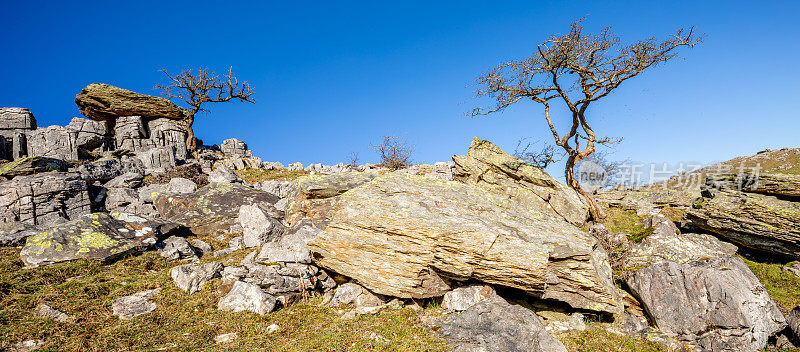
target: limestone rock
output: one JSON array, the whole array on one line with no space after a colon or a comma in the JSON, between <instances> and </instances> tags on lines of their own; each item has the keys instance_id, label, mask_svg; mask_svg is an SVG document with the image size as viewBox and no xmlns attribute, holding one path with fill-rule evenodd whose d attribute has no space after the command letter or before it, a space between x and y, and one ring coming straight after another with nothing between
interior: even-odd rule
<instances>
[{"instance_id":1,"label":"limestone rock","mask_svg":"<svg viewBox=\"0 0 800 352\"><path fill-rule=\"evenodd\" d=\"M75 320L68 315L58 310L53 308L46 304L42 303L37 306L36 311L37 316L58 321L56 322L67 323L71 322Z\"/></svg>"},{"instance_id":2,"label":"limestone rock","mask_svg":"<svg viewBox=\"0 0 800 352\"><path fill-rule=\"evenodd\" d=\"M40 128L27 132L25 137L27 148L27 156L40 156L66 160L79 160L77 140L77 133L68 129L63 126L48 126L50 127Z\"/></svg>"},{"instance_id":3,"label":"limestone rock","mask_svg":"<svg viewBox=\"0 0 800 352\"><path fill-rule=\"evenodd\" d=\"M724 191L713 193L714 198L703 198L701 202L696 205L696 209L691 209L686 212L686 218L698 227L720 235L743 246L767 252L796 258L800 258L800 229L797 225L800 221L800 202L793 202L766 195L749 193Z\"/></svg>"},{"instance_id":4,"label":"limestone rock","mask_svg":"<svg viewBox=\"0 0 800 352\"><path fill-rule=\"evenodd\" d=\"M141 164L134 159L129 158L121 159L110 157L106 157L90 163L83 164L77 168L77 172L89 183L98 182L106 182L130 172L143 174L144 170Z\"/></svg>"},{"instance_id":5,"label":"limestone rock","mask_svg":"<svg viewBox=\"0 0 800 352\"><path fill-rule=\"evenodd\" d=\"M728 257L710 259L687 264L668 262L658 263L637 271L628 280L628 285L641 302L656 325L665 333L677 335L678 339L695 344L706 351L757 351L765 346L768 338L786 326L785 320L775 303L770 299L765 289L740 258Z\"/></svg>"},{"instance_id":6,"label":"limestone rock","mask_svg":"<svg viewBox=\"0 0 800 352\"><path fill-rule=\"evenodd\" d=\"M239 156L244 156L248 155L248 148L246 143L235 138L231 138L223 141L220 147L223 154L230 156L238 155Z\"/></svg>"},{"instance_id":7,"label":"limestone rock","mask_svg":"<svg viewBox=\"0 0 800 352\"><path fill-rule=\"evenodd\" d=\"M87 184L77 173L45 173L35 175L15 177L12 181L0 182L0 221L5 222L19 221L33 225L51 225L73 219L90 212L91 208Z\"/></svg>"},{"instance_id":8,"label":"limestone rock","mask_svg":"<svg viewBox=\"0 0 800 352\"><path fill-rule=\"evenodd\" d=\"M263 209L257 205L241 205L239 212L238 221L243 230L243 243L246 248L256 247L261 245L278 239L283 234L284 228L280 221L273 218Z\"/></svg>"},{"instance_id":9,"label":"limestone rock","mask_svg":"<svg viewBox=\"0 0 800 352\"><path fill-rule=\"evenodd\" d=\"M311 264L312 260L311 252L307 244L315 239L322 230L309 225L301 225L288 229L287 232L276 241L264 243L258 255L254 260L258 263L298 263Z\"/></svg>"},{"instance_id":10,"label":"limestone rock","mask_svg":"<svg viewBox=\"0 0 800 352\"><path fill-rule=\"evenodd\" d=\"M170 274L177 287L189 294L192 294L201 290L206 283L212 279L220 277L224 267L220 262L212 262L201 265L196 265L190 264L178 266L171 269Z\"/></svg>"},{"instance_id":11,"label":"limestone rock","mask_svg":"<svg viewBox=\"0 0 800 352\"><path fill-rule=\"evenodd\" d=\"M172 261L177 260L199 260L193 248L184 237L172 236L155 245L160 256Z\"/></svg>"},{"instance_id":12,"label":"limestone rock","mask_svg":"<svg viewBox=\"0 0 800 352\"><path fill-rule=\"evenodd\" d=\"M72 164L62 160L44 157L27 157L25 158L19 159L4 165L0 169L0 177L13 178L17 176L24 176L39 173L54 171L67 171L72 165Z\"/></svg>"},{"instance_id":13,"label":"limestone rock","mask_svg":"<svg viewBox=\"0 0 800 352\"><path fill-rule=\"evenodd\" d=\"M558 182L544 171L504 152L491 142L474 138L466 156L454 156L455 168L453 176L455 180L467 184L477 186L502 195L533 208L546 209L562 217L572 224L580 226L584 224L588 218L588 207L577 192Z\"/></svg>"},{"instance_id":14,"label":"limestone rock","mask_svg":"<svg viewBox=\"0 0 800 352\"><path fill-rule=\"evenodd\" d=\"M127 253L148 248L155 244L159 238L173 229L171 224L153 220L130 214L116 214L117 218L112 217L104 213L94 213L85 215L66 223L52 227L29 237L20 255L24 262L30 267L34 267L83 258L102 260L113 260Z\"/></svg>"},{"instance_id":15,"label":"limestone rock","mask_svg":"<svg viewBox=\"0 0 800 352\"><path fill-rule=\"evenodd\" d=\"M17 246L25 243L26 239L31 236L43 230L39 227L16 221L11 222L0 222L0 246Z\"/></svg>"},{"instance_id":16,"label":"limestone rock","mask_svg":"<svg viewBox=\"0 0 800 352\"><path fill-rule=\"evenodd\" d=\"M24 130L37 129L36 120L28 108L10 107L4 107L0 109L0 130L5 130L24 129Z\"/></svg>"},{"instance_id":17,"label":"limestone rock","mask_svg":"<svg viewBox=\"0 0 800 352\"><path fill-rule=\"evenodd\" d=\"M149 301L149 299L157 295L162 289L158 288L156 289L139 292L133 295L119 298L112 302L112 306L113 314L118 316L122 320L129 320L141 315L149 313L156 309L156 304Z\"/></svg>"},{"instance_id":18,"label":"limestone rock","mask_svg":"<svg viewBox=\"0 0 800 352\"><path fill-rule=\"evenodd\" d=\"M550 352L567 351L563 344L548 333L538 316L534 312L520 306L510 304L497 295L473 305L463 312L447 315L434 319L431 324L434 331L442 336L453 352L474 352L478 351L495 352Z\"/></svg>"},{"instance_id":19,"label":"limestone rock","mask_svg":"<svg viewBox=\"0 0 800 352\"><path fill-rule=\"evenodd\" d=\"M159 173L164 171L177 165L177 159L175 149L172 145L165 147L151 148L149 149L135 152L136 157L141 161L144 168L150 173Z\"/></svg>"},{"instance_id":20,"label":"limestone rock","mask_svg":"<svg viewBox=\"0 0 800 352\"><path fill-rule=\"evenodd\" d=\"M169 193L184 194L196 192L198 188L197 184L190 180L185 178L175 177L170 180L166 185L165 192Z\"/></svg>"},{"instance_id":21,"label":"limestone rock","mask_svg":"<svg viewBox=\"0 0 800 352\"><path fill-rule=\"evenodd\" d=\"M234 332L232 333L221 334L214 337L214 340L216 344L225 344L234 342L238 337L237 333Z\"/></svg>"},{"instance_id":22,"label":"limestone rock","mask_svg":"<svg viewBox=\"0 0 800 352\"><path fill-rule=\"evenodd\" d=\"M446 293L443 298L441 305L442 308L449 311L456 311L458 312L466 310L472 306L483 300L488 299L496 295L495 291L490 285L472 285L470 286L460 287Z\"/></svg>"},{"instance_id":23,"label":"limestone rock","mask_svg":"<svg viewBox=\"0 0 800 352\"><path fill-rule=\"evenodd\" d=\"M441 296L450 290L449 279L464 281L472 279L492 284L516 288L542 298L565 302L575 308L609 312L622 310L611 277L611 270L604 251L591 236L552 213L527 206L478 187L426 177L392 173L341 195L327 215L331 223L310 245L316 265L352 278L375 293L402 298L420 298Z\"/></svg>"},{"instance_id":24,"label":"limestone rock","mask_svg":"<svg viewBox=\"0 0 800 352\"><path fill-rule=\"evenodd\" d=\"M76 97L75 102L84 116L94 120L112 120L118 117L125 116L165 117L179 119L187 117L188 112L166 99L137 93L131 91L106 84L92 83L83 89Z\"/></svg>"},{"instance_id":25,"label":"limestone rock","mask_svg":"<svg viewBox=\"0 0 800 352\"><path fill-rule=\"evenodd\" d=\"M374 179L377 175L358 172L348 172L330 175L324 175L320 174L304 176L297 180L297 188L302 195L310 199L319 199L332 197L343 193L349 190L364 184Z\"/></svg>"},{"instance_id":26,"label":"limestone rock","mask_svg":"<svg viewBox=\"0 0 800 352\"><path fill-rule=\"evenodd\" d=\"M220 299L218 305L218 309L223 311L236 312L248 311L262 315L271 312L275 309L277 301L275 297L263 292L257 285L247 283L240 281L236 281L231 290L227 295Z\"/></svg>"},{"instance_id":27,"label":"limestone rock","mask_svg":"<svg viewBox=\"0 0 800 352\"><path fill-rule=\"evenodd\" d=\"M21 342L14 344L13 352L29 352L38 350L40 348L45 346L47 344L41 340L26 340Z\"/></svg>"},{"instance_id":28,"label":"limestone rock","mask_svg":"<svg viewBox=\"0 0 800 352\"><path fill-rule=\"evenodd\" d=\"M137 188L141 186L144 178L143 174L137 170L129 171L123 174L112 179L103 185L108 188Z\"/></svg>"},{"instance_id":29,"label":"limestone rock","mask_svg":"<svg viewBox=\"0 0 800 352\"><path fill-rule=\"evenodd\" d=\"M209 174L208 178L209 182L216 183L233 183L238 180L238 176L231 170L227 167L223 165L219 165L216 169Z\"/></svg>"},{"instance_id":30,"label":"limestone rock","mask_svg":"<svg viewBox=\"0 0 800 352\"><path fill-rule=\"evenodd\" d=\"M284 198L288 197L295 192L297 182L291 181L282 181L270 180L262 183L261 188L262 190L275 195L280 198Z\"/></svg>"},{"instance_id":31,"label":"limestone rock","mask_svg":"<svg viewBox=\"0 0 800 352\"><path fill-rule=\"evenodd\" d=\"M586 330L586 326L583 314L579 313L566 314L561 312L546 310L538 311L536 313L543 321L546 330L551 333L562 333L570 331L582 331Z\"/></svg>"},{"instance_id":32,"label":"limestone rock","mask_svg":"<svg viewBox=\"0 0 800 352\"><path fill-rule=\"evenodd\" d=\"M279 217L278 211L274 209L273 204L279 199L271 194L242 185L218 183L212 183L192 193L181 194L159 193L155 196L154 204L160 215L166 219L188 227L197 235L215 235L228 232L233 225L238 223L239 209L242 204L252 204L257 205L266 210L273 217Z\"/></svg>"},{"instance_id":33,"label":"limestone rock","mask_svg":"<svg viewBox=\"0 0 800 352\"><path fill-rule=\"evenodd\" d=\"M356 307L376 307L384 304L383 300L360 285L353 283L346 283L337 287L333 296L331 303L334 307L349 305Z\"/></svg>"},{"instance_id":34,"label":"limestone rock","mask_svg":"<svg viewBox=\"0 0 800 352\"><path fill-rule=\"evenodd\" d=\"M626 267L644 267L662 261L669 261L681 264L713 258L733 256L739 250L735 245L721 241L713 236L707 234L685 233L680 233L672 221L662 214L657 214L649 217L645 220L644 229L653 229L652 233L643 239L640 243L634 244L627 252L625 263Z\"/></svg>"}]
</instances>

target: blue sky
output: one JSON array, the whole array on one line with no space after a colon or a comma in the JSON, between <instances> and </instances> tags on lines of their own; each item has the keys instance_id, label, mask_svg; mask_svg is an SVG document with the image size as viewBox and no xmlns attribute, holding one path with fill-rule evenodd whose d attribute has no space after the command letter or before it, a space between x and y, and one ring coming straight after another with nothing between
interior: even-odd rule
<instances>
[{"instance_id":1,"label":"blue sky","mask_svg":"<svg viewBox=\"0 0 800 352\"><path fill-rule=\"evenodd\" d=\"M255 154L266 160L333 163L344 161L350 152L359 152L363 163L377 161L370 147L383 134L402 135L415 146L414 161L430 163L465 153L472 136L479 136L511 151L520 137L550 140L541 109L527 103L493 116L471 119L464 114L479 102L472 101L472 81L481 72L504 60L525 58L550 34L567 31L569 22L586 15L586 30L596 31L609 24L625 40L667 36L679 27L693 25L708 36L701 46L681 52L685 59L670 62L627 82L611 96L590 109L589 116L598 134L625 137L612 158L654 162L712 162L776 147L798 146L800 126L795 102L800 100L798 61L800 57L800 1L558 1L450 2L420 1L382 2L108 1L52 2L0 0L3 19L0 23L0 106L30 107L41 126L66 123L79 113L72 99L83 87L92 82L107 83L147 94L157 94L152 85L163 80L157 69L177 70L201 66L221 71L232 65L239 78L249 80L256 91L257 104L217 104L195 122L195 133L209 145L234 136L247 142Z\"/></svg>"}]
</instances>

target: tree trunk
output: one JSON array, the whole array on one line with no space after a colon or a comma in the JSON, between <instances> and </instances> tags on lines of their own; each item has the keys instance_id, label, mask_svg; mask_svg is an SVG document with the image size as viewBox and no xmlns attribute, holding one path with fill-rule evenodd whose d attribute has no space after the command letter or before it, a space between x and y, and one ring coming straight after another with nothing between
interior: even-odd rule
<instances>
[{"instance_id":1,"label":"tree trunk","mask_svg":"<svg viewBox=\"0 0 800 352\"><path fill-rule=\"evenodd\" d=\"M565 178L568 185L582 196L584 197L589 207L589 212L591 220L598 221L604 219L606 216L599 204L586 192L582 188L575 178L574 175L574 168L576 161L576 155L570 155L567 160L565 168Z\"/></svg>"},{"instance_id":2,"label":"tree trunk","mask_svg":"<svg viewBox=\"0 0 800 352\"><path fill-rule=\"evenodd\" d=\"M186 143L187 149L189 155L193 155L197 149L197 142L193 130L192 126L194 121L194 115L186 118L185 121L187 133Z\"/></svg>"}]
</instances>

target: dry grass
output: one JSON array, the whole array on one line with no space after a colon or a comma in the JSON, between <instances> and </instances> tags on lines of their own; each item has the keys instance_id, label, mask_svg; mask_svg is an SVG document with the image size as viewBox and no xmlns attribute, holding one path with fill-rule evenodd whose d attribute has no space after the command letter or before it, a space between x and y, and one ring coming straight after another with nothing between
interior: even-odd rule
<instances>
[{"instance_id":1,"label":"dry grass","mask_svg":"<svg viewBox=\"0 0 800 352\"><path fill-rule=\"evenodd\" d=\"M144 179L145 185L158 184L164 184L169 183L171 179L178 177L185 178L193 181L200 187L204 186L208 184L207 176L202 172L202 168L196 164L185 165L177 166L166 171L165 173L149 176Z\"/></svg>"},{"instance_id":2,"label":"dry grass","mask_svg":"<svg viewBox=\"0 0 800 352\"><path fill-rule=\"evenodd\" d=\"M657 343L646 340L642 338L633 338L620 335L609 332L593 324L588 324L587 330L580 332L571 332L563 334L558 337L570 352L657 352L668 351Z\"/></svg>"},{"instance_id":3,"label":"dry grass","mask_svg":"<svg viewBox=\"0 0 800 352\"><path fill-rule=\"evenodd\" d=\"M270 170L262 169L246 168L246 169L234 171L240 178L246 182L251 183L261 182L273 180L280 181L293 181L303 176L311 174L310 172L301 170L295 171L291 171L287 169L274 169Z\"/></svg>"},{"instance_id":4,"label":"dry grass","mask_svg":"<svg viewBox=\"0 0 800 352\"><path fill-rule=\"evenodd\" d=\"M43 340L48 344L39 351L323 351L445 351L444 344L420 327L417 315L408 309L386 310L374 316L364 316L354 321L341 321L337 312L321 305L320 298L315 298L264 316L247 313L227 313L216 310L216 303L229 288L214 280L199 293L187 295L172 284L168 271L176 263L168 263L153 252L125 259L111 265L102 265L93 261L82 260L34 269L23 269L16 248L0 248L0 350L7 350L16 342L31 339ZM152 301L159 305L155 312L122 322L111 314L111 302L116 298L156 287L163 289ZM59 323L36 317L32 311L40 303L46 303L79 319L76 323ZM218 334L236 332L239 337L235 342L225 345L216 345L212 339ZM270 335L264 331L273 322L281 327L281 331ZM369 337L373 333L383 336L388 342L377 341Z\"/></svg>"}]
</instances>

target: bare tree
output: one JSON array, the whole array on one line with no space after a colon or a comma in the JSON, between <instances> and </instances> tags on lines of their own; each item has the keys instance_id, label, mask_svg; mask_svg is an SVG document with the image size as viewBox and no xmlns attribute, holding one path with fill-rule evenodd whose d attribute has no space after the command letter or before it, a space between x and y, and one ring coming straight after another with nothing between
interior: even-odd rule
<instances>
[{"instance_id":1,"label":"bare tree","mask_svg":"<svg viewBox=\"0 0 800 352\"><path fill-rule=\"evenodd\" d=\"M373 147L379 155L382 165L393 170L398 170L410 166L411 163L410 159L413 149L411 145L403 138L396 136L382 136L380 142Z\"/></svg>"},{"instance_id":2,"label":"bare tree","mask_svg":"<svg viewBox=\"0 0 800 352\"><path fill-rule=\"evenodd\" d=\"M198 146L192 127L197 113L209 111L203 107L203 103L237 101L255 103L253 96L254 92L247 81L239 82L238 78L232 73L232 66L227 73L221 77L214 72L204 68L199 68L196 73L191 69L186 69L174 76L165 70L159 70L170 80L168 85L156 84L154 88L161 91L164 96L170 99L181 99L189 106L188 117L184 119L187 129L187 148L190 152L194 152Z\"/></svg>"},{"instance_id":3,"label":"bare tree","mask_svg":"<svg viewBox=\"0 0 800 352\"><path fill-rule=\"evenodd\" d=\"M357 152L351 152L348 156L348 163L347 165L353 168L357 167L359 162L359 153Z\"/></svg>"},{"instance_id":4,"label":"bare tree","mask_svg":"<svg viewBox=\"0 0 800 352\"><path fill-rule=\"evenodd\" d=\"M531 165L544 169L549 165L557 162L562 159L563 155L560 155L553 145L549 144L545 144L545 146L540 149L536 149L531 142L526 142L527 138L522 138L518 140L514 153L514 156L521 159Z\"/></svg>"},{"instance_id":5,"label":"bare tree","mask_svg":"<svg viewBox=\"0 0 800 352\"><path fill-rule=\"evenodd\" d=\"M480 75L476 81L476 97L489 97L495 102L491 108L476 108L469 112L471 116L485 115L500 111L520 101L530 101L541 104L544 108L545 117L556 144L566 151L565 178L569 186L581 194L589 204L591 216L596 220L605 217L600 208L588 193L583 191L574 176L574 164L592 154L597 144L609 144L617 141L607 137L597 137L586 116L587 109L591 103L607 96L625 81L638 75L649 68L677 57L677 49L684 46L692 47L703 39L694 35L693 27L680 29L673 35L662 41L650 38L629 44L621 44L619 37L609 34L610 26L595 35L583 33L582 19L571 23L569 33L555 35L540 45L532 56L524 60L503 62L492 69ZM560 134L550 116L550 105L554 100L563 102L571 114L568 133Z\"/></svg>"}]
</instances>

